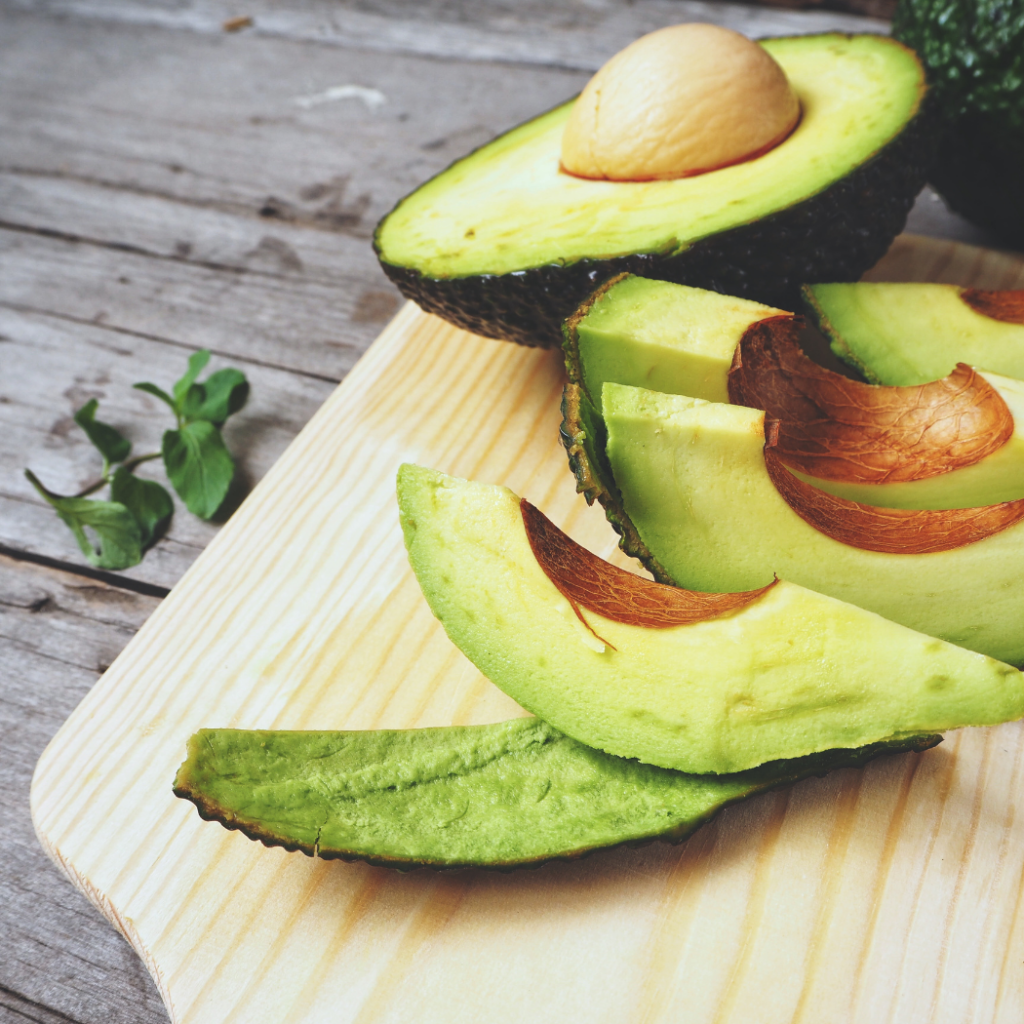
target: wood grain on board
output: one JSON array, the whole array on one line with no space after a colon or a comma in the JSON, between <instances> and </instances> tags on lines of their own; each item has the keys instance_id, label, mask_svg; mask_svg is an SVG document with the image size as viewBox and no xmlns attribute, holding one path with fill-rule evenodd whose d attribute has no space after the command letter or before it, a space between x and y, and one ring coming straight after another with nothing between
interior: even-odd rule
<instances>
[{"instance_id":1,"label":"wood grain on board","mask_svg":"<svg viewBox=\"0 0 1024 1024\"><path fill-rule=\"evenodd\" d=\"M407 306L398 315L66 723L38 763L32 795L35 824L48 852L130 940L146 962L175 1022L411 1021L863 1022L1018 1021L1024 1006L1024 817L1015 813L1024 770L1024 732L1018 724L953 733L940 748L807 782L727 811L685 845L602 852L586 860L506 875L475 871L402 873L269 850L198 816L169 790L188 735L199 726L373 728L495 721L521 713L454 649L428 611L405 561L393 493L396 466L406 459L513 487L600 555L611 552L614 537L599 513L576 496L557 439L558 357L473 337ZM1024 287L1024 260L950 243L903 236L873 278L951 280L983 287Z\"/></svg>"}]
</instances>

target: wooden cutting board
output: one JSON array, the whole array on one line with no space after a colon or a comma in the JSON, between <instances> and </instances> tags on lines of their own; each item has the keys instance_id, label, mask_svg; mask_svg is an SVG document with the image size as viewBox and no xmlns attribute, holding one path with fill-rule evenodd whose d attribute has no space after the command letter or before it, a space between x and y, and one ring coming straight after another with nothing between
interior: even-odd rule
<instances>
[{"instance_id":1,"label":"wooden cutting board","mask_svg":"<svg viewBox=\"0 0 1024 1024\"><path fill-rule=\"evenodd\" d=\"M693 1023L1015 1022L1024 1015L1024 808L1018 814L1017 793L1024 793L1024 731L1019 724L955 734L926 755L892 758L797 785L729 810L680 848L659 844L516 873L395 871L270 850L198 817L192 805L173 797L170 785L190 734L199 727L362 728L484 723L523 714L455 650L430 614L408 567L398 524L393 482L400 462L411 461L514 488L598 554L611 555L615 540L602 515L576 495L557 436L561 368L558 356L470 336L407 305L394 320L60 730L38 763L32 791L33 817L44 848L134 946L154 976L174 1022L359 1022ZM984 287L1024 287L1024 260L956 244L903 236L871 277L892 280L940 280Z\"/></svg>"}]
</instances>

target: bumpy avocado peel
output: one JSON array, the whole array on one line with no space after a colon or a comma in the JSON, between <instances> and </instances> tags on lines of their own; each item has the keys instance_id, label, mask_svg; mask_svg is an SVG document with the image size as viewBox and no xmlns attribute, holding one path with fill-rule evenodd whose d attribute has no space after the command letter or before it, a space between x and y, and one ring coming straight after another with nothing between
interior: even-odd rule
<instances>
[{"instance_id":1,"label":"bumpy avocado peel","mask_svg":"<svg viewBox=\"0 0 1024 1024\"><path fill-rule=\"evenodd\" d=\"M922 91L914 112L898 134L853 171L818 192L772 214L692 242L680 251L674 244L667 249L570 262L558 261L508 272L437 277L391 262L381 243L381 229L403 200L378 224L373 242L383 270L407 298L459 327L481 335L536 347L559 346L563 320L603 281L614 274L627 273L695 286L787 308L794 308L803 282L826 280L856 280L885 254L893 238L901 231L934 157L935 137L930 98ZM440 178L467 157L463 157L430 181Z\"/></svg>"},{"instance_id":2,"label":"bumpy avocado peel","mask_svg":"<svg viewBox=\"0 0 1024 1024\"><path fill-rule=\"evenodd\" d=\"M261 843L328 859L356 860L403 869L419 867L484 867L504 870L575 858L611 845L683 841L727 805L771 789L844 767L860 767L882 754L927 750L941 741L941 736L917 736L851 750L831 750L801 758L771 762L735 775L695 776L605 754L570 739L537 718L523 718L492 725L406 730L322 732L203 729L192 736L174 784L174 794L194 802L202 818L216 821Z\"/></svg>"},{"instance_id":3,"label":"bumpy avocado peel","mask_svg":"<svg viewBox=\"0 0 1024 1024\"><path fill-rule=\"evenodd\" d=\"M954 210L986 227L1014 246L1024 246L1024 196L1020 184L1024 173L1024 0L900 0L893 21L893 36L916 50L929 75L939 130L938 153L928 178Z\"/></svg>"}]
</instances>

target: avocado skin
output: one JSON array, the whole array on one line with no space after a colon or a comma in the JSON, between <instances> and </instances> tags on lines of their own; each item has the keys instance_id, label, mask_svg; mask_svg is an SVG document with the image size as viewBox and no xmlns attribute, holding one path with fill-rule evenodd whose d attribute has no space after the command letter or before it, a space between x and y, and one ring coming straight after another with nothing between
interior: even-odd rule
<instances>
[{"instance_id":1,"label":"avocado skin","mask_svg":"<svg viewBox=\"0 0 1024 1024\"><path fill-rule=\"evenodd\" d=\"M939 135L938 153L928 179L953 210L987 228L1009 244L1024 248L1024 193L1020 187L1024 174L1024 0L900 0L893 21L893 36L916 50L926 69L937 112Z\"/></svg>"},{"instance_id":2,"label":"avocado skin","mask_svg":"<svg viewBox=\"0 0 1024 1024\"><path fill-rule=\"evenodd\" d=\"M658 582L676 586L674 580L649 550L626 511L605 452L607 433L603 419L580 384L571 382L564 387L561 406L560 438L567 453L570 468L576 480L576 489L592 505L595 500L600 503L610 524L619 536L618 546L626 554L639 560Z\"/></svg>"},{"instance_id":3,"label":"avocado skin","mask_svg":"<svg viewBox=\"0 0 1024 1024\"><path fill-rule=\"evenodd\" d=\"M564 386L561 405L560 439L567 453L570 469L575 477L577 493L583 494L589 506L598 501L605 513L607 520L619 536L618 546L628 556L638 559L658 582L675 586L675 581L649 550L626 512L606 454L607 429L594 399L585 389L579 350L578 326L600 299L627 275L623 273L611 278L590 294L564 322L561 331L568 383Z\"/></svg>"},{"instance_id":4,"label":"avocado skin","mask_svg":"<svg viewBox=\"0 0 1024 1024\"><path fill-rule=\"evenodd\" d=\"M561 323L608 277L624 272L703 288L786 308L797 308L801 284L857 279L880 259L905 225L907 215L924 183L935 149L931 104L926 95L913 118L895 138L854 171L821 192L770 216L700 240L678 253L642 253L602 260L585 259L566 265L556 263L498 275L488 274L442 279L427 277L417 270L389 264L383 258L375 235L374 246L383 270L405 296L425 309L472 333L534 347L555 348L562 343Z\"/></svg>"},{"instance_id":5,"label":"avocado skin","mask_svg":"<svg viewBox=\"0 0 1024 1024\"><path fill-rule=\"evenodd\" d=\"M607 846L682 841L715 816L720 809L745 798L839 768L858 767L883 754L924 751L941 742L941 735L921 735L772 762L729 776L694 776L606 754L580 744L535 717L482 726L352 732L305 732L204 729L190 737L187 757L175 778L174 794L194 802L201 818L219 823L263 844L326 859L357 861L398 869L480 867L502 870L537 866L554 859L576 859ZM465 809L452 816L453 804Z\"/></svg>"}]
</instances>

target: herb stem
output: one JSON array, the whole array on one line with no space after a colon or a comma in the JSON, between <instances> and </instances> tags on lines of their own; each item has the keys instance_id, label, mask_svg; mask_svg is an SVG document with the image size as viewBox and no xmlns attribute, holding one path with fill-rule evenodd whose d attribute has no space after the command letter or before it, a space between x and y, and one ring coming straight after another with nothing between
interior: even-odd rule
<instances>
[{"instance_id":1,"label":"herb stem","mask_svg":"<svg viewBox=\"0 0 1024 1024\"><path fill-rule=\"evenodd\" d=\"M109 463L105 463L104 470L100 478L73 496L77 498L84 498L98 491L112 482L111 468ZM144 463L161 457L160 451L134 457L124 463L120 467L132 473L136 467Z\"/></svg>"},{"instance_id":2,"label":"herb stem","mask_svg":"<svg viewBox=\"0 0 1024 1024\"><path fill-rule=\"evenodd\" d=\"M98 491L109 483L108 477L104 474L100 479L71 497L80 498L84 498Z\"/></svg>"},{"instance_id":3,"label":"herb stem","mask_svg":"<svg viewBox=\"0 0 1024 1024\"><path fill-rule=\"evenodd\" d=\"M131 473L138 466L148 461L152 461L161 457L162 453L158 451L135 457L123 463L123 467Z\"/></svg>"}]
</instances>

